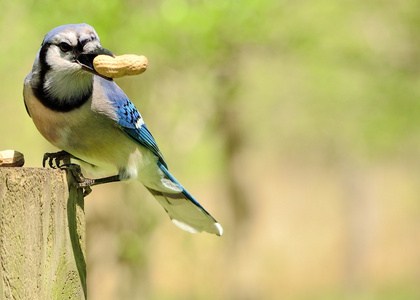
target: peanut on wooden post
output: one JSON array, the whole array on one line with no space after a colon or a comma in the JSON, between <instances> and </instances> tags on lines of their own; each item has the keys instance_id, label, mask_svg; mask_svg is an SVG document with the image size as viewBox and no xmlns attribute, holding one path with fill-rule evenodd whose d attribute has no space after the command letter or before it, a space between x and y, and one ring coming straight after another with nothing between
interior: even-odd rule
<instances>
[{"instance_id":1,"label":"peanut on wooden post","mask_svg":"<svg viewBox=\"0 0 420 300\"><path fill-rule=\"evenodd\" d=\"M94 69L100 74L107 77L112 78L118 78L126 76L138 75L146 71L148 64L148 59L142 55L138 55L128 54L126 55L117 56L113 57L108 55L99 55L94 58L93 63Z\"/></svg>"},{"instance_id":2,"label":"peanut on wooden post","mask_svg":"<svg viewBox=\"0 0 420 300\"><path fill-rule=\"evenodd\" d=\"M0 151L0 167L20 167L24 165L24 155L21 153L17 151L13 150L3 150L5 151Z\"/></svg>"}]
</instances>

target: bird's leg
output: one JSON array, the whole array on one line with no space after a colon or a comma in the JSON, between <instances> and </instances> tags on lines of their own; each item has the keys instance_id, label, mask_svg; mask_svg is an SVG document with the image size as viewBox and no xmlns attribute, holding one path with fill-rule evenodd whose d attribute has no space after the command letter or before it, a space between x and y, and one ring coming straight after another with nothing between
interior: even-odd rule
<instances>
[{"instance_id":1,"label":"bird's leg","mask_svg":"<svg viewBox=\"0 0 420 300\"><path fill-rule=\"evenodd\" d=\"M102 184L114 182L117 182L121 180L119 175L113 175L115 176L111 176L102 178L95 179L91 179L89 180L93 180L93 184L90 185L92 186Z\"/></svg>"},{"instance_id":2,"label":"bird's leg","mask_svg":"<svg viewBox=\"0 0 420 300\"><path fill-rule=\"evenodd\" d=\"M44 168L46 166L46 162L48 161L48 165L52 168L59 168L64 165L69 165L70 163L70 159L74 157L69 153L65 151L58 151L60 152L50 153L45 153L43 159L43 160L42 164Z\"/></svg>"},{"instance_id":3,"label":"bird's leg","mask_svg":"<svg viewBox=\"0 0 420 300\"><path fill-rule=\"evenodd\" d=\"M107 183L113 182L120 181L120 179L119 175L111 176L103 178L93 179L84 177L81 171L81 169L79 165L75 164L69 164L64 166L66 169L70 171L78 183L79 187L83 188L83 195L86 196L90 194L92 190L91 187L92 186Z\"/></svg>"}]
</instances>

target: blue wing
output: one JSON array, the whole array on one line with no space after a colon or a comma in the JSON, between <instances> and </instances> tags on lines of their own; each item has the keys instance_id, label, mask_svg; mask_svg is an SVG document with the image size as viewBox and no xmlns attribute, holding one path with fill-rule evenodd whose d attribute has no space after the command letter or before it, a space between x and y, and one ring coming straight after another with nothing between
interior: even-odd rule
<instances>
[{"instance_id":1,"label":"blue wing","mask_svg":"<svg viewBox=\"0 0 420 300\"><path fill-rule=\"evenodd\" d=\"M137 143L148 149L158 157L160 163L162 163L167 169L167 165L163 156L155 140L143 121L142 117L132 102L128 98L115 82L105 80L100 78L103 91L107 98L111 100L117 114L117 122L125 134Z\"/></svg>"}]
</instances>

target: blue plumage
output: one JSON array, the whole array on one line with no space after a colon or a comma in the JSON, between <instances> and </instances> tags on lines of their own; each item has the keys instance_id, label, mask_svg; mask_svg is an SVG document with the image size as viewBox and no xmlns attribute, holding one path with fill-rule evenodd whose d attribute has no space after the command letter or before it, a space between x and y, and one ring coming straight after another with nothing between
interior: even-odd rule
<instances>
[{"instance_id":1,"label":"blue plumage","mask_svg":"<svg viewBox=\"0 0 420 300\"><path fill-rule=\"evenodd\" d=\"M142 119L142 117L133 104L129 99L125 99L121 101L116 101L112 98L108 97L108 99L112 99L114 102L116 108L116 112L118 116L119 120L118 119L118 124L126 128L137 128L136 124Z\"/></svg>"}]
</instances>

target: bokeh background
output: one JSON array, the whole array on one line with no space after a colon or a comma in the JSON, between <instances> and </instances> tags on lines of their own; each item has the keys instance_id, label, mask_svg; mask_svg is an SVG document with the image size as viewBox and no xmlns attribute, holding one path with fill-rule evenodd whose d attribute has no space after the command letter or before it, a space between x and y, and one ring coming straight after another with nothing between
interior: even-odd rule
<instances>
[{"instance_id":1,"label":"bokeh background","mask_svg":"<svg viewBox=\"0 0 420 300\"><path fill-rule=\"evenodd\" d=\"M231 0L123 0L71 0L0 0L0 149L14 149L25 153L27 166L40 166L43 153L57 150L43 139L26 113L22 97L22 81L29 71L44 35L57 25L86 22L95 27L104 46L117 54L146 54L150 63L148 71L140 76L116 80L140 110L164 154L172 172L223 225L226 233L220 238L206 233L191 235L176 228L159 205L140 183L116 183L98 187L86 198L88 291L90 299L420 299L420 25L418 1L349 0L345 1Z\"/></svg>"}]
</instances>

